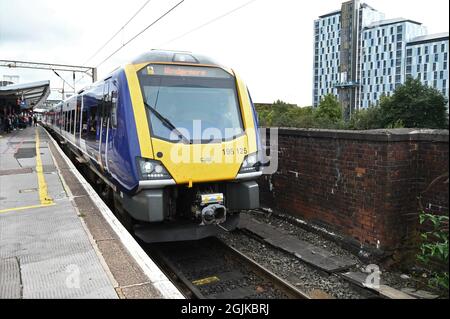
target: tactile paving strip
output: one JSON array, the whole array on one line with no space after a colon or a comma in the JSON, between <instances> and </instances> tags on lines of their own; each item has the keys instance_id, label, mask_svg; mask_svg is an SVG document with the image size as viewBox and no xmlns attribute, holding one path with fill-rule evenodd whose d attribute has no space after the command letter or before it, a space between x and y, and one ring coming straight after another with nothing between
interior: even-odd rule
<instances>
[{"instance_id":1,"label":"tactile paving strip","mask_svg":"<svg viewBox=\"0 0 450 319\"><path fill-rule=\"evenodd\" d=\"M7 259L0 259L0 299L17 299L21 298L21 291L20 272L19 261L15 258L9 258Z\"/></svg>"},{"instance_id":2,"label":"tactile paving strip","mask_svg":"<svg viewBox=\"0 0 450 319\"><path fill-rule=\"evenodd\" d=\"M36 156L36 148L29 148L21 147L23 148L19 148L17 152L13 156L17 159L28 158L32 158Z\"/></svg>"},{"instance_id":3,"label":"tactile paving strip","mask_svg":"<svg viewBox=\"0 0 450 319\"><path fill-rule=\"evenodd\" d=\"M18 213L13 212L0 215L0 257L4 260L17 259L20 264L21 277L23 286L23 298L117 298L117 295L98 258L78 218L70 201L66 199L58 202L57 205Z\"/></svg>"}]
</instances>

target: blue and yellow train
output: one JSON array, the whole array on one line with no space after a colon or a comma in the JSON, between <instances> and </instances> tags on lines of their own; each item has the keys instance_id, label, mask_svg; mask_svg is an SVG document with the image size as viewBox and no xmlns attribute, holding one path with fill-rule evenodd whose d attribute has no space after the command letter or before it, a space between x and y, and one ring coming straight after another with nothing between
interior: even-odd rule
<instances>
[{"instance_id":1,"label":"blue and yellow train","mask_svg":"<svg viewBox=\"0 0 450 319\"><path fill-rule=\"evenodd\" d=\"M228 229L236 228L241 210L256 209L259 205L259 188L255 180L262 174L258 153L260 149L256 113L247 87L235 72L218 64L206 57L188 52L152 50L113 72L107 77L55 106L44 115L42 122L66 147L72 158L78 162L103 196L114 204L114 209L128 227L132 227L135 234L146 242L154 242L198 239L216 234L219 226Z\"/></svg>"}]
</instances>

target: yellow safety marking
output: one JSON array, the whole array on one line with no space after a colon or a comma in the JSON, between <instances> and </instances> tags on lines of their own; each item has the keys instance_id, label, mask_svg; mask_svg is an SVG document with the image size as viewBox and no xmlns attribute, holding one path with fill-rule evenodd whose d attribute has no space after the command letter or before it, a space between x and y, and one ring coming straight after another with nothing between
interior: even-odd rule
<instances>
[{"instance_id":1,"label":"yellow safety marking","mask_svg":"<svg viewBox=\"0 0 450 319\"><path fill-rule=\"evenodd\" d=\"M240 101L241 110L247 137L248 137L248 154L251 154L257 152L256 134L258 134L257 129L254 124L254 116L250 101L249 95L246 86L243 81L235 71L234 73L236 80L239 101Z\"/></svg>"},{"instance_id":2,"label":"yellow safety marking","mask_svg":"<svg viewBox=\"0 0 450 319\"><path fill-rule=\"evenodd\" d=\"M149 124L146 113L142 94L139 83L138 77L134 65L127 65L125 68L125 72L129 88L132 106L136 127L138 139L142 157L152 159L153 155L150 135L149 128Z\"/></svg>"},{"instance_id":3,"label":"yellow safety marking","mask_svg":"<svg viewBox=\"0 0 450 319\"><path fill-rule=\"evenodd\" d=\"M192 284L194 284L196 286L200 286L216 282L220 281L220 279L216 276L211 276L213 277L209 277L202 279L193 281Z\"/></svg>"},{"instance_id":4,"label":"yellow safety marking","mask_svg":"<svg viewBox=\"0 0 450 319\"><path fill-rule=\"evenodd\" d=\"M41 205L51 205L53 204L53 200L49 197L48 192L47 185L44 177L42 164L40 152L40 147L39 130L40 129L36 128L36 170L38 178L39 196Z\"/></svg>"},{"instance_id":5,"label":"yellow safety marking","mask_svg":"<svg viewBox=\"0 0 450 319\"><path fill-rule=\"evenodd\" d=\"M54 206L55 204L56 203L52 203L50 204L42 204L38 205L26 206L12 208L4 209L0 210L0 214L3 213L5 213L13 211L19 211L31 209L37 208L41 208L45 207Z\"/></svg>"}]
</instances>

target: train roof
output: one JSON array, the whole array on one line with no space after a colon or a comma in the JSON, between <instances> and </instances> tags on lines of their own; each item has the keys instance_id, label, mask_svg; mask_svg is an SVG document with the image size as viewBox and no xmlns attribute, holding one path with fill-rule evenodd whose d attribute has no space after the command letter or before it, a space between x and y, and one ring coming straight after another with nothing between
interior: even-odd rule
<instances>
[{"instance_id":1,"label":"train roof","mask_svg":"<svg viewBox=\"0 0 450 319\"><path fill-rule=\"evenodd\" d=\"M143 54L132 60L132 64L148 63L155 62L168 62L196 64L214 65L215 66L222 67L221 65L212 59L203 55L197 54L191 52L185 51L174 51L154 49L150 51Z\"/></svg>"},{"instance_id":2,"label":"train roof","mask_svg":"<svg viewBox=\"0 0 450 319\"><path fill-rule=\"evenodd\" d=\"M216 61L206 56L188 51L169 50L153 49L148 52L143 53L128 63L133 64L150 63L154 62L165 63L180 63L206 65L214 66L219 67L231 72L231 70L225 67ZM96 85L111 77L111 75L118 71L124 67L118 67L108 74L109 75L85 87L77 92L79 94L83 94L88 91Z\"/></svg>"}]
</instances>

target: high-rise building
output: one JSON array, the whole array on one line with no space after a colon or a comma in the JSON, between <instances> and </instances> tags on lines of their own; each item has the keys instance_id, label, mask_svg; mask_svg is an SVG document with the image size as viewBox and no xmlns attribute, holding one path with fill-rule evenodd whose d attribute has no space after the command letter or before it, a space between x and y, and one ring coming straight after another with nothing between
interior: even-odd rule
<instances>
[{"instance_id":1,"label":"high-rise building","mask_svg":"<svg viewBox=\"0 0 450 319\"><path fill-rule=\"evenodd\" d=\"M422 82L435 88L448 98L448 82L449 78L448 65L449 39L449 33L439 33L441 34L436 34L418 37L411 40L406 47L406 67L405 74L414 78L419 78Z\"/></svg>"},{"instance_id":2,"label":"high-rise building","mask_svg":"<svg viewBox=\"0 0 450 319\"><path fill-rule=\"evenodd\" d=\"M375 105L383 94L390 95L397 85L404 83L407 76L415 76L412 69L414 64L413 57L419 58L416 51L411 55L411 59L407 59L407 49L423 44L422 42L435 40L439 42L439 50L444 49L444 52L439 51L439 57L431 56L431 52L429 59L437 59L436 65L426 66L437 70L437 82L426 82L421 78L423 82L435 87L448 94L444 89L448 80L447 56L448 48L448 34L435 37L425 37L428 31L421 23L403 18L385 20L385 15L366 4L362 4L357 0L352 0L342 4L341 9L319 17L314 23L315 38L314 47L314 76L313 105L317 106L324 95L333 94L338 97L347 117L355 110ZM440 78L442 70L442 81Z\"/></svg>"}]
</instances>

